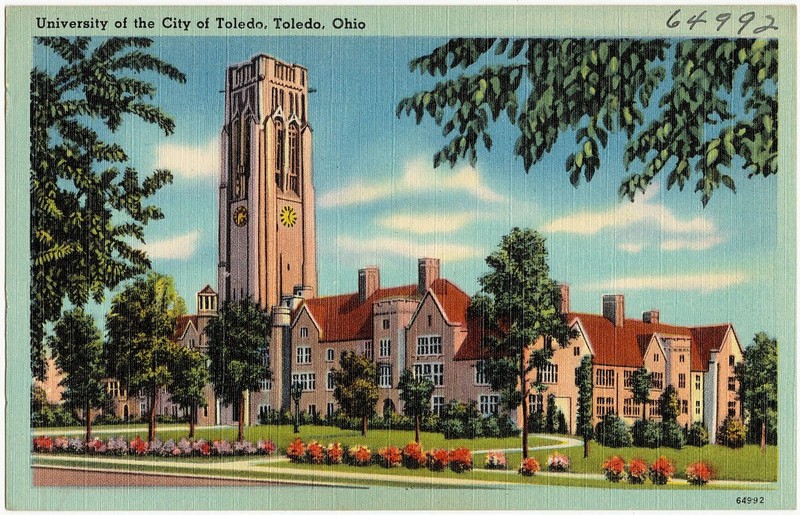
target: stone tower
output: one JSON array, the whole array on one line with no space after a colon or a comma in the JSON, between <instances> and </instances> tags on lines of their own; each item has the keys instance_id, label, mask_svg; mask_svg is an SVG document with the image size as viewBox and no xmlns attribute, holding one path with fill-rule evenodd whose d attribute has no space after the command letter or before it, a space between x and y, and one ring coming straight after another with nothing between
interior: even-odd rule
<instances>
[{"instance_id":1,"label":"stone tower","mask_svg":"<svg viewBox=\"0 0 800 515\"><path fill-rule=\"evenodd\" d=\"M262 53L243 63L227 68L225 90L225 118L221 136L221 165L219 199L219 250L218 289L221 302L251 297L267 310L281 304L283 296L292 295L295 286L301 285L312 294L317 291L316 241L312 157L312 130L308 123L308 76L305 67L284 63Z\"/></svg>"}]
</instances>

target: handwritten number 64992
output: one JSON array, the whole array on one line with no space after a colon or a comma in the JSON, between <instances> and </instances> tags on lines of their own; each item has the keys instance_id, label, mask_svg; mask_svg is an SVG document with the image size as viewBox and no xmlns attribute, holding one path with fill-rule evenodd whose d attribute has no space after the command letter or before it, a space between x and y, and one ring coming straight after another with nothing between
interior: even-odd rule
<instances>
[{"instance_id":1,"label":"handwritten number 64992","mask_svg":"<svg viewBox=\"0 0 800 515\"><path fill-rule=\"evenodd\" d=\"M707 9L694 14L683 22L680 18L681 9L677 9L666 19L666 26L669 28L677 28L683 23L687 24L690 31L694 29L697 24L704 24L709 22L706 18ZM756 13L753 11L749 11L742 14L737 18L739 25L737 35L741 35L756 18ZM768 30L778 30L774 16L770 15L764 15L763 18L769 22L753 28L752 34L760 34ZM714 17L717 23L716 30L718 33L733 17L733 13L729 12L723 12Z\"/></svg>"}]
</instances>

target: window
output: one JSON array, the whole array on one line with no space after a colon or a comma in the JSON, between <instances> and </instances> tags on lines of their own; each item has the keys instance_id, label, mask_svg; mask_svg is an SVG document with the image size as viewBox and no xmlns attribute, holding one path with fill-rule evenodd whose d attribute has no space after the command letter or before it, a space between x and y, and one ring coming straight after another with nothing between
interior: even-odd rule
<instances>
[{"instance_id":1,"label":"window","mask_svg":"<svg viewBox=\"0 0 800 515\"><path fill-rule=\"evenodd\" d=\"M576 345L573 350L574 357L575 356L580 356L580 346L578 345Z\"/></svg>"},{"instance_id":2,"label":"window","mask_svg":"<svg viewBox=\"0 0 800 515\"><path fill-rule=\"evenodd\" d=\"M608 369L596 369L596 386L604 386L613 387L615 382L614 377L614 370Z\"/></svg>"},{"instance_id":3,"label":"window","mask_svg":"<svg viewBox=\"0 0 800 515\"><path fill-rule=\"evenodd\" d=\"M444 382L443 367L443 363L423 363L414 365L414 373L415 377L425 377L431 380L435 386L443 386Z\"/></svg>"},{"instance_id":4,"label":"window","mask_svg":"<svg viewBox=\"0 0 800 515\"><path fill-rule=\"evenodd\" d=\"M391 339L381 339L379 342L379 357L390 357L391 353Z\"/></svg>"},{"instance_id":5,"label":"window","mask_svg":"<svg viewBox=\"0 0 800 515\"><path fill-rule=\"evenodd\" d=\"M271 410L270 406L267 404L261 404L263 405L259 405L258 411L259 415L259 419L261 419L269 414Z\"/></svg>"},{"instance_id":6,"label":"window","mask_svg":"<svg viewBox=\"0 0 800 515\"><path fill-rule=\"evenodd\" d=\"M681 373L678 376L678 388L685 388L686 386L686 378L685 374Z\"/></svg>"},{"instance_id":7,"label":"window","mask_svg":"<svg viewBox=\"0 0 800 515\"><path fill-rule=\"evenodd\" d=\"M558 366L554 364L550 363L545 363L538 371L538 376L539 382L553 384L558 382Z\"/></svg>"},{"instance_id":8,"label":"window","mask_svg":"<svg viewBox=\"0 0 800 515\"><path fill-rule=\"evenodd\" d=\"M329 362L333 362L335 357L334 350L335 349L329 348L327 349L326 350L326 361Z\"/></svg>"},{"instance_id":9,"label":"window","mask_svg":"<svg viewBox=\"0 0 800 515\"><path fill-rule=\"evenodd\" d=\"M285 158L284 153L285 129L281 121L277 119L275 126L276 133L275 140L275 176L276 184L281 191L285 188L284 177L284 168ZM277 102L277 97L276 93L272 102Z\"/></svg>"},{"instance_id":10,"label":"window","mask_svg":"<svg viewBox=\"0 0 800 515\"><path fill-rule=\"evenodd\" d=\"M333 371L329 370L326 375L326 390L331 391L335 390L335 384Z\"/></svg>"},{"instance_id":11,"label":"window","mask_svg":"<svg viewBox=\"0 0 800 515\"><path fill-rule=\"evenodd\" d=\"M363 355L368 359L372 360L374 355L374 342L370 341L368 341L364 343L364 351Z\"/></svg>"},{"instance_id":12,"label":"window","mask_svg":"<svg viewBox=\"0 0 800 515\"><path fill-rule=\"evenodd\" d=\"M289 163L288 172L288 181L287 188L299 195L299 182L300 164L301 158L300 149L299 132L298 127L294 124L290 124L288 132Z\"/></svg>"},{"instance_id":13,"label":"window","mask_svg":"<svg viewBox=\"0 0 800 515\"><path fill-rule=\"evenodd\" d=\"M608 413L614 413L614 397L596 397L597 415L602 416Z\"/></svg>"},{"instance_id":14,"label":"window","mask_svg":"<svg viewBox=\"0 0 800 515\"><path fill-rule=\"evenodd\" d=\"M434 415L439 416L441 415L444 407L444 396L433 396L431 400L432 411Z\"/></svg>"},{"instance_id":15,"label":"window","mask_svg":"<svg viewBox=\"0 0 800 515\"><path fill-rule=\"evenodd\" d=\"M479 395L479 409L482 415L487 416L493 414L497 414L499 405L499 395L493 395Z\"/></svg>"},{"instance_id":16,"label":"window","mask_svg":"<svg viewBox=\"0 0 800 515\"><path fill-rule=\"evenodd\" d=\"M417 347L416 352L417 356L432 355L441 355L442 351L441 336L435 335L437 336L421 336L417 338Z\"/></svg>"},{"instance_id":17,"label":"window","mask_svg":"<svg viewBox=\"0 0 800 515\"><path fill-rule=\"evenodd\" d=\"M680 363L684 363L685 361L685 356L684 354L680 354L679 357L679 361Z\"/></svg>"},{"instance_id":18,"label":"window","mask_svg":"<svg viewBox=\"0 0 800 515\"><path fill-rule=\"evenodd\" d=\"M733 367L734 365L735 367L735 357L732 355L730 355L729 358L729 366Z\"/></svg>"},{"instance_id":19,"label":"window","mask_svg":"<svg viewBox=\"0 0 800 515\"><path fill-rule=\"evenodd\" d=\"M301 327L299 332L299 336L302 338L307 338L308 336L308 328L306 327Z\"/></svg>"},{"instance_id":20,"label":"window","mask_svg":"<svg viewBox=\"0 0 800 515\"><path fill-rule=\"evenodd\" d=\"M728 417L733 418L737 416L736 413L736 402L734 401L729 401L728 404Z\"/></svg>"},{"instance_id":21,"label":"window","mask_svg":"<svg viewBox=\"0 0 800 515\"><path fill-rule=\"evenodd\" d=\"M634 398L625 398L623 404L623 415L629 417L638 417L640 414L640 406L634 403Z\"/></svg>"},{"instance_id":22,"label":"window","mask_svg":"<svg viewBox=\"0 0 800 515\"><path fill-rule=\"evenodd\" d=\"M728 391L736 391L736 380L735 376L732 376L728 377Z\"/></svg>"},{"instance_id":23,"label":"window","mask_svg":"<svg viewBox=\"0 0 800 515\"><path fill-rule=\"evenodd\" d=\"M427 318L427 323L428 327L431 327L432 325L432 315L428 315Z\"/></svg>"},{"instance_id":24,"label":"window","mask_svg":"<svg viewBox=\"0 0 800 515\"><path fill-rule=\"evenodd\" d=\"M388 330L390 327L390 323L389 319L383 319L382 324L384 330Z\"/></svg>"},{"instance_id":25,"label":"window","mask_svg":"<svg viewBox=\"0 0 800 515\"><path fill-rule=\"evenodd\" d=\"M663 373L659 372L653 372L651 375L651 388L656 389L663 389Z\"/></svg>"},{"instance_id":26,"label":"window","mask_svg":"<svg viewBox=\"0 0 800 515\"><path fill-rule=\"evenodd\" d=\"M633 374L634 372L630 370L627 370L623 371L623 384L624 388L631 389L632 389L632 380Z\"/></svg>"},{"instance_id":27,"label":"window","mask_svg":"<svg viewBox=\"0 0 800 515\"><path fill-rule=\"evenodd\" d=\"M309 415L313 418L316 418L317 414L316 404L309 404L308 407L308 411Z\"/></svg>"},{"instance_id":28,"label":"window","mask_svg":"<svg viewBox=\"0 0 800 515\"><path fill-rule=\"evenodd\" d=\"M660 403L656 402L652 402L651 404L650 402L650 407L649 412L651 417L659 417L661 416L660 407Z\"/></svg>"},{"instance_id":29,"label":"window","mask_svg":"<svg viewBox=\"0 0 800 515\"><path fill-rule=\"evenodd\" d=\"M653 356L653 360L654 362L658 362L659 360L659 356L656 352Z\"/></svg>"},{"instance_id":30,"label":"window","mask_svg":"<svg viewBox=\"0 0 800 515\"><path fill-rule=\"evenodd\" d=\"M684 414L688 414L688 400L681 400L681 413Z\"/></svg>"},{"instance_id":31,"label":"window","mask_svg":"<svg viewBox=\"0 0 800 515\"><path fill-rule=\"evenodd\" d=\"M547 350L552 351L553 349L553 341L552 337L548 336L546 336L544 340L544 348Z\"/></svg>"},{"instance_id":32,"label":"window","mask_svg":"<svg viewBox=\"0 0 800 515\"><path fill-rule=\"evenodd\" d=\"M297 347L296 352L297 352L296 359L297 364L311 364L311 347Z\"/></svg>"},{"instance_id":33,"label":"window","mask_svg":"<svg viewBox=\"0 0 800 515\"><path fill-rule=\"evenodd\" d=\"M208 417L208 405L204 406L203 407L203 415L204 417Z\"/></svg>"},{"instance_id":34,"label":"window","mask_svg":"<svg viewBox=\"0 0 800 515\"><path fill-rule=\"evenodd\" d=\"M119 386L119 382L117 381L112 381L107 383L107 391L110 397L115 398L119 396L120 392Z\"/></svg>"},{"instance_id":35,"label":"window","mask_svg":"<svg viewBox=\"0 0 800 515\"><path fill-rule=\"evenodd\" d=\"M700 390L701 388L701 378L699 374L695 375L695 388L696 390Z\"/></svg>"},{"instance_id":36,"label":"window","mask_svg":"<svg viewBox=\"0 0 800 515\"><path fill-rule=\"evenodd\" d=\"M296 383L300 383L304 391L313 391L315 388L315 373L297 373L292 375L292 384Z\"/></svg>"},{"instance_id":37,"label":"window","mask_svg":"<svg viewBox=\"0 0 800 515\"><path fill-rule=\"evenodd\" d=\"M378 373L378 386L381 388L392 388L392 369L391 365L387 364L380 364L377 371Z\"/></svg>"},{"instance_id":38,"label":"window","mask_svg":"<svg viewBox=\"0 0 800 515\"><path fill-rule=\"evenodd\" d=\"M698 399L695 403L695 414L700 415L701 413L701 401L699 400Z\"/></svg>"},{"instance_id":39,"label":"window","mask_svg":"<svg viewBox=\"0 0 800 515\"><path fill-rule=\"evenodd\" d=\"M544 394L534 394L529 396L529 404L531 413L544 413Z\"/></svg>"},{"instance_id":40,"label":"window","mask_svg":"<svg viewBox=\"0 0 800 515\"><path fill-rule=\"evenodd\" d=\"M326 413L326 417L330 419L334 416L335 412L335 406L333 402L328 402L327 404Z\"/></svg>"},{"instance_id":41,"label":"window","mask_svg":"<svg viewBox=\"0 0 800 515\"><path fill-rule=\"evenodd\" d=\"M270 365L270 360L269 347L267 346L262 350L261 355L262 363L269 371ZM268 391L272 389L272 381L268 378L263 378L260 382L260 391Z\"/></svg>"},{"instance_id":42,"label":"window","mask_svg":"<svg viewBox=\"0 0 800 515\"><path fill-rule=\"evenodd\" d=\"M475 369L475 385L488 385L489 383L487 365L485 361L481 360L476 362Z\"/></svg>"}]
</instances>

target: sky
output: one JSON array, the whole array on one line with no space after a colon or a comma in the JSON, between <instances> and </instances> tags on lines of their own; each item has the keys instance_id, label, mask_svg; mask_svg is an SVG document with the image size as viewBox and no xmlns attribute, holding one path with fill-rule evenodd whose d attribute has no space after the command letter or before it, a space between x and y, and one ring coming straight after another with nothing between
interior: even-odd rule
<instances>
[{"instance_id":1,"label":"sky","mask_svg":"<svg viewBox=\"0 0 800 515\"><path fill-rule=\"evenodd\" d=\"M176 180L151 199L164 210L165 219L146 226L146 249L156 271L171 275L192 311L195 293L208 283L216 289L217 238L218 139L223 120L225 68L262 52L307 67L309 76L309 121L313 131L313 156L320 296L356 291L358 267L379 265L383 287L416 282L417 257L440 257L442 274L471 295L479 290L478 278L488 271L484 259L513 227L531 227L546 236L552 277L570 285L572 311L600 313L602 294L624 293L627 318L638 318L644 310L659 309L662 322L681 325L703 325L732 322L743 344L749 343L757 331L776 332L778 307L771 292L789 287L778 274L776 177L748 180L740 167L730 173L737 180L737 194L720 188L705 210L691 188L669 191L658 181L633 203L618 198L617 187L626 174L621 158L625 136L612 137L601 155L602 165L592 181L573 188L563 163L575 146L573 133L563 133L551 152L525 174L521 158L514 158L515 127L503 121L490 129L494 143L491 153L481 149L475 168L464 162L432 168L432 155L447 142L431 119L416 125L414 118L394 116L398 100L434 84L434 79L409 72L407 62L445 42L438 38L374 38L362 37L221 38L157 37L150 51L181 69L188 76L185 85L154 76L158 92L153 101L176 119L176 133L166 138L154 127L128 118L114 137L124 145L140 174L159 168L171 168ZM39 49L35 57L39 66L56 66Z\"/></svg>"}]
</instances>

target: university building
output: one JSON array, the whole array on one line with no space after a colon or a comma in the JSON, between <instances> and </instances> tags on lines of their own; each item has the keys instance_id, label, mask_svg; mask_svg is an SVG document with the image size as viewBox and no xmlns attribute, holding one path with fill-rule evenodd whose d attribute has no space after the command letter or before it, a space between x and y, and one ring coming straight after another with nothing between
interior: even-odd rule
<instances>
[{"instance_id":1,"label":"university building","mask_svg":"<svg viewBox=\"0 0 800 515\"><path fill-rule=\"evenodd\" d=\"M219 181L219 236L218 293L208 286L197 294L197 314L181 318L174 339L199 351L208 348L203 329L209 318L215 316L218 304L250 297L273 317L263 358L273 372L272 380L263 379L260 391L248 393L244 413L215 401L212 388L208 386L209 406L198 413L198 424L229 424L243 417L246 424L257 423L260 413L290 407L289 388L294 382L302 385L301 409L325 417L336 411L332 373L343 351L354 351L376 361L380 394L378 409L402 410L397 388L398 378L405 368L431 379L435 386L430 409L437 414L449 400L475 401L484 415L498 412L500 396L491 390L484 368L485 351L479 324L466 316L471 297L442 275L438 258L419 258L417 280L404 286L383 287L378 267L363 267L353 279L357 289L348 294L317 298L316 234L312 160L312 131L308 118L308 76L306 68L259 54L247 62L229 67L226 74L224 126L221 135L221 169ZM712 435L726 416L741 417L734 367L742 358L742 347L731 324L686 328L662 323L658 311L646 311L640 319L626 318L623 295L603 295L600 314L571 313L568 286L562 285L563 312L578 335L565 347L541 340L534 346L553 345L552 365L529 377L546 385L546 392L529 396L532 410L544 410L547 396L553 393L557 407L564 413L570 432L575 430L578 393L574 373L584 355L592 355L594 366L594 422L612 410L631 423L642 416L641 407L632 401L631 374L644 365L653 375L651 398L655 400L669 383L678 390L681 425L703 420ZM158 401L160 414L177 412L164 391ZM657 403L649 403L647 418L659 419ZM143 411L146 406L130 406L130 413Z\"/></svg>"}]
</instances>

